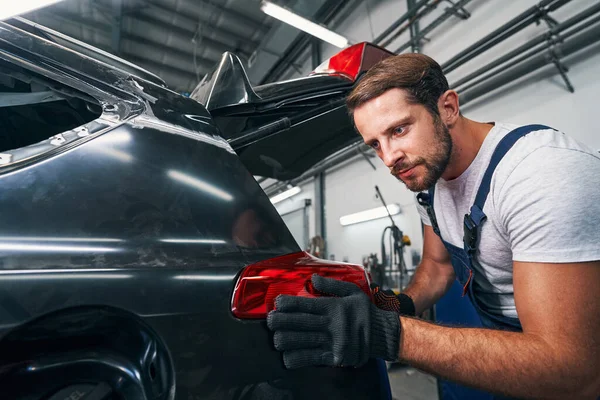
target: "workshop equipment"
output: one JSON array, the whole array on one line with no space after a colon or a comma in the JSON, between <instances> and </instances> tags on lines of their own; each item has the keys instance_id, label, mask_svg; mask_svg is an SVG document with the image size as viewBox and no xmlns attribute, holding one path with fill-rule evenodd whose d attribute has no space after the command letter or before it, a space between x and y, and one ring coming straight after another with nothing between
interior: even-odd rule
<instances>
[{"instance_id":1,"label":"workshop equipment","mask_svg":"<svg viewBox=\"0 0 600 400\"><path fill-rule=\"evenodd\" d=\"M383 280L379 282L382 287L390 288L398 294L409 281L404 277L408 278L408 272L404 258L404 250L406 246L410 246L411 242L409 237L403 233L395 223L387 207L387 205L377 185L375 185L376 195L382 203L391 221L391 225L385 228L382 234L381 245L381 253L382 257L381 270L385 275ZM388 258L386 253L385 238L388 231L390 231L390 245L389 268L388 268ZM395 282L393 276L397 273Z\"/></svg>"}]
</instances>

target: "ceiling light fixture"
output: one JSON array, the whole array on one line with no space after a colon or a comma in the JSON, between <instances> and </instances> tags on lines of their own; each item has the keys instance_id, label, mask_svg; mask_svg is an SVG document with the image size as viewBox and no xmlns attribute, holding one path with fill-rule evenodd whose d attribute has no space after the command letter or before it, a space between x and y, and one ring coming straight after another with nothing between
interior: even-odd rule
<instances>
[{"instance_id":1,"label":"ceiling light fixture","mask_svg":"<svg viewBox=\"0 0 600 400\"><path fill-rule=\"evenodd\" d=\"M279 20L295 27L309 34L340 48L346 48L349 44L348 39L324 27L298 15L288 10L269 1L262 1L261 6L261 10L268 15Z\"/></svg>"},{"instance_id":2,"label":"ceiling light fixture","mask_svg":"<svg viewBox=\"0 0 600 400\"><path fill-rule=\"evenodd\" d=\"M358 223L381 218L389 216L388 215L384 206L371 209L348 215L340 217L340 223L344 226ZM398 204L391 204L387 206L387 210L389 211L390 215L396 215L400 213L401 209Z\"/></svg>"},{"instance_id":3,"label":"ceiling light fixture","mask_svg":"<svg viewBox=\"0 0 600 400\"><path fill-rule=\"evenodd\" d=\"M21 0L19 1L7 2L0 7L0 20L7 19L19 15L41 8L57 3L63 0Z\"/></svg>"},{"instance_id":4,"label":"ceiling light fixture","mask_svg":"<svg viewBox=\"0 0 600 400\"><path fill-rule=\"evenodd\" d=\"M286 191L272 197L270 199L273 204L275 204L291 197L301 192L301 188L297 186L293 187Z\"/></svg>"}]
</instances>

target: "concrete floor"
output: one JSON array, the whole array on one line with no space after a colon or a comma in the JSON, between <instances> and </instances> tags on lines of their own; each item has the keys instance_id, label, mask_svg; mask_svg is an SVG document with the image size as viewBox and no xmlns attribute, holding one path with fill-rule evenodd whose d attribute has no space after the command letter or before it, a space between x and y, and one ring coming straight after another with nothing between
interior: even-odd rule
<instances>
[{"instance_id":1,"label":"concrete floor","mask_svg":"<svg viewBox=\"0 0 600 400\"><path fill-rule=\"evenodd\" d=\"M411 367L399 364L392 364L388 370L393 399L396 400L438 400L438 391L436 378L428 374L422 372Z\"/></svg>"}]
</instances>

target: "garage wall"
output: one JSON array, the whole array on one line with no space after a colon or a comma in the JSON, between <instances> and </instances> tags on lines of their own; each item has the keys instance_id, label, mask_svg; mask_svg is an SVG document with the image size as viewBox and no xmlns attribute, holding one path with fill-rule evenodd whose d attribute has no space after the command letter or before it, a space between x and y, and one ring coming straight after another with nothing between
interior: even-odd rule
<instances>
[{"instance_id":1,"label":"garage wall","mask_svg":"<svg viewBox=\"0 0 600 400\"><path fill-rule=\"evenodd\" d=\"M311 180L299 186L300 186L301 192L292 197L275 204L275 207L280 215L286 220L286 215L289 216L294 211L305 207L308 213L308 226L309 240L316 235L315 230L315 211L314 207L315 203L315 196L314 181ZM303 243L297 238L298 243L302 249L306 249L307 243ZM296 226L289 226L290 230L296 230ZM310 200L311 204L306 206L306 200Z\"/></svg>"},{"instance_id":2,"label":"garage wall","mask_svg":"<svg viewBox=\"0 0 600 400\"><path fill-rule=\"evenodd\" d=\"M530 123L543 123L564 131L600 151L600 136L597 132L596 105L597 94L600 90L600 46L596 45L564 61L570 69L568 75L576 90L574 94L569 93L553 66L535 73L485 97L472 102L463 108L463 113L470 118L482 121L500 121L523 124ZM390 175L379 159L375 159L376 171L363 159L358 158L342 167L326 173L326 201L328 250L339 260L346 258L352 262L361 263L363 257L373 252L379 253L382 230L390 223L384 219L343 227L339 223L340 216L378 206L379 202L375 197L374 184L379 185L387 202L401 204L403 213L395 217L396 224L414 241L411 248L421 252L422 245L419 220L413 202L413 194L407 191L402 184ZM507 1L503 0L472 0L466 8L473 16L465 21L452 17L430 34L431 42L424 44L422 51L442 63L538 2L534 0ZM373 39L406 11L406 2L402 0L365 1L345 20L334 29L347 36L354 42ZM448 75L450 83L548 29L546 23L534 25ZM560 22L594 4L598 0L576 0L551 15ZM421 21L421 28L438 16L449 3L441 2L442 6ZM291 72L288 78L306 74L312 69L308 57L301 72ZM339 50L329 45L322 45L323 58L327 58ZM406 33L387 48L394 50L409 38ZM411 266L411 257L406 256L407 266ZM310 221L314 233L314 217Z\"/></svg>"},{"instance_id":3,"label":"garage wall","mask_svg":"<svg viewBox=\"0 0 600 400\"><path fill-rule=\"evenodd\" d=\"M417 249L420 255L422 244L420 220L414 204L414 195L392 176L382 162L375 158L373 162L377 169L375 170L361 157L354 159L337 169L328 171L326 179L327 235L328 253L335 255L336 260L346 260L356 263L362 263L363 258L372 253L377 253L381 262L381 249L382 231L391 224L388 217L346 226L342 226L339 221L342 216L382 206L381 200L376 197L375 185L378 186L387 204L398 204L401 208L401 213L392 217L395 223L405 235L410 237L412 244L405 252L405 264L410 268L412 264L410 253L412 249ZM386 251L389 255L389 231L386 237Z\"/></svg>"}]
</instances>

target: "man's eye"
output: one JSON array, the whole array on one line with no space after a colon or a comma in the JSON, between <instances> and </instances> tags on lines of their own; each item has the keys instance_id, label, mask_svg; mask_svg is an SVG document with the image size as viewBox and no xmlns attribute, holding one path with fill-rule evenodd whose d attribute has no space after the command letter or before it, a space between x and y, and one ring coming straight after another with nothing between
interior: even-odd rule
<instances>
[{"instance_id":1,"label":"man's eye","mask_svg":"<svg viewBox=\"0 0 600 400\"><path fill-rule=\"evenodd\" d=\"M376 150L379 149L379 142L375 141L376 142L372 142L370 145L370 147Z\"/></svg>"},{"instance_id":2,"label":"man's eye","mask_svg":"<svg viewBox=\"0 0 600 400\"><path fill-rule=\"evenodd\" d=\"M405 130L405 128L401 126L399 127L394 128L393 132L395 133L393 134L403 134Z\"/></svg>"}]
</instances>

